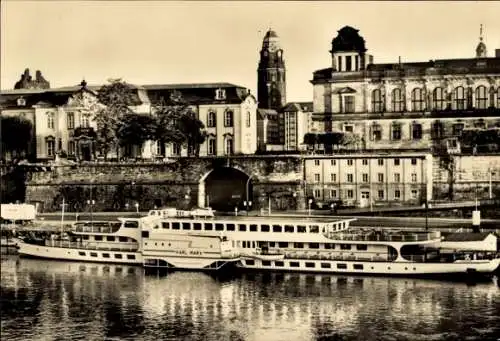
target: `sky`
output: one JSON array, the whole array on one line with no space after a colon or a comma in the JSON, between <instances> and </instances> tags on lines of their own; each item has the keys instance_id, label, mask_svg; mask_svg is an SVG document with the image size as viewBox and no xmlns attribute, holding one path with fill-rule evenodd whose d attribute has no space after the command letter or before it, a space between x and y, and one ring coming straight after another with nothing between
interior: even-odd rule
<instances>
[{"instance_id":1,"label":"sky","mask_svg":"<svg viewBox=\"0 0 500 341\"><path fill-rule=\"evenodd\" d=\"M1 6L1 89L11 89L25 68L30 68L32 76L39 69L53 87L77 85L84 77L89 84L105 84L109 78L120 78L132 84L150 84L228 82L246 87L256 94L258 58L265 32L271 27L280 36L287 70L287 101L312 101L313 91L310 81L314 70L331 67L330 42L344 25L354 26L365 39L369 54L373 54L375 63L397 62L399 55L402 61L427 61L431 59L474 57L479 37L480 24L484 25L484 40L488 48L488 56L494 56L496 48L500 48L500 1L456 2L402 2L276 1L182 1L32 1L3 0Z\"/></svg>"}]
</instances>

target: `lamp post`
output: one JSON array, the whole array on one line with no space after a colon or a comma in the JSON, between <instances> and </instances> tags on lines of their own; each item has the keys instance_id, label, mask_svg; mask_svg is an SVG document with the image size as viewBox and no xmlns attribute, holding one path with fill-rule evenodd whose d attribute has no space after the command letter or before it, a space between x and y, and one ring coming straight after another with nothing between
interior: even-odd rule
<instances>
[{"instance_id":1,"label":"lamp post","mask_svg":"<svg viewBox=\"0 0 500 341\"><path fill-rule=\"evenodd\" d=\"M271 193L268 193L268 216L272 215L271 214Z\"/></svg>"},{"instance_id":2,"label":"lamp post","mask_svg":"<svg viewBox=\"0 0 500 341\"><path fill-rule=\"evenodd\" d=\"M91 222L91 226L93 226L93 205L95 204L95 200L87 200L87 203L90 207Z\"/></svg>"},{"instance_id":3,"label":"lamp post","mask_svg":"<svg viewBox=\"0 0 500 341\"><path fill-rule=\"evenodd\" d=\"M137 202L135 204L136 212L138 215L139 211L139 203Z\"/></svg>"},{"instance_id":4,"label":"lamp post","mask_svg":"<svg viewBox=\"0 0 500 341\"><path fill-rule=\"evenodd\" d=\"M314 200L310 199L308 201L308 214L310 217L311 213L311 206L313 201Z\"/></svg>"}]
</instances>

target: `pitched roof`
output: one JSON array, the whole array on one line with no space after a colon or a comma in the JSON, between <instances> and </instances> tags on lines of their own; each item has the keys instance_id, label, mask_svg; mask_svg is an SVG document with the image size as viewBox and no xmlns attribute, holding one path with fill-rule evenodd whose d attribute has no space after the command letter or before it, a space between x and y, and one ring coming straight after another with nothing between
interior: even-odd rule
<instances>
[{"instance_id":1,"label":"pitched roof","mask_svg":"<svg viewBox=\"0 0 500 341\"><path fill-rule=\"evenodd\" d=\"M258 108L257 111L257 119L261 119L262 120L266 118L272 118L277 117L278 114L276 110L272 109L266 109Z\"/></svg>"},{"instance_id":2,"label":"pitched roof","mask_svg":"<svg viewBox=\"0 0 500 341\"><path fill-rule=\"evenodd\" d=\"M486 239L490 234L493 234L491 232L487 232L475 233L463 232L465 233L453 233L446 236L444 241L448 242L449 241L459 241L463 242L472 241L482 241Z\"/></svg>"}]
</instances>

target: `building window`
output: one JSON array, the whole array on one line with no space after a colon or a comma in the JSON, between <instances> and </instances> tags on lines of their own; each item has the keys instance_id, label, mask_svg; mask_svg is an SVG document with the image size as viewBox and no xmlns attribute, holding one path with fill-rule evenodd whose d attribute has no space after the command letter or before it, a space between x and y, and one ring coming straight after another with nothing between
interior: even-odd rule
<instances>
[{"instance_id":1,"label":"building window","mask_svg":"<svg viewBox=\"0 0 500 341\"><path fill-rule=\"evenodd\" d=\"M344 96L344 108L343 112L346 113L354 113L355 111L355 97L352 95L346 95L348 96Z\"/></svg>"},{"instance_id":2,"label":"building window","mask_svg":"<svg viewBox=\"0 0 500 341\"><path fill-rule=\"evenodd\" d=\"M401 89L397 88L392 91L392 111L395 112L402 112L404 109L404 97L402 93Z\"/></svg>"},{"instance_id":3,"label":"building window","mask_svg":"<svg viewBox=\"0 0 500 341\"><path fill-rule=\"evenodd\" d=\"M348 159L347 161L347 165L349 166L353 166L353 160L352 159Z\"/></svg>"},{"instance_id":4,"label":"building window","mask_svg":"<svg viewBox=\"0 0 500 341\"><path fill-rule=\"evenodd\" d=\"M411 165L417 165L417 159L416 158L412 158L411 161Z\"/></svg>"},{"instance_id":5,"label":"building window","mask_svg":"<svg viewBox=\"0 0 500 341\"><path fill-rule=\"evenodd\" d=\"M465 92L464 88L460 86L460 87L455 88L454 93L454 104L453 109L456 110L463 110L465 109L466 101Z\"/></svg>"},{"instance_id":6,"label":"building window","mask_svg":"<svg viewBox=\"0 0 500 341\"><path fill-rule=\"evenodd\" d=\"M411 176L411 181L414 183L418 182L417 181L417 175L416 173L412 173Z\"/></svg>"},{"instance_id":7,"label":"building window","mask_svg":"<svg viewBox=\"0 0 500 341\"><path fill-rule=\"evenodd\" d=\"M418 193L418 191L416 190L411 190L411 198L413 199L417 199Z\"/></svg>"},{"instance_id":8,"label":"building window","mask_svg":"<svg viewBox=\"0 0 500 341\"><path fill-rule=\"evenodd\" d=\"M384 174L382 173L378 173L378 182L383 183L384 181Z\"/></svg>"},{"instance_id":9,"label":"building window","mask_svg":"<svg viewBox=\"0 0 500 341\"><path fill-rule=\"evenodd\" d=\"M233 127L233 111L229 110L228 109L225 113L224 120L224 126L227 127Z\"/></svg>"},{"instance_id":10,"label":"building window","mask_svg":"<svg viewBox=\"0 0 500 341\"><path fill-rule=\"evenodd\" d=\"M378 190L378 199L384 199L384 190Z\"/></svg>"},{"instance_id":11,"label":"building window","mask_svg":"<svg viewBox=\"0 0 500 341\"><path fill-rule=\"evenodd\" d=\"M376 113L384 112L383 111L383 106L382 93L380 89L376 89L372 91L372 111Z\"/></svg>"},{"instance_id":12,"label":"building window","mask_svg":"<svg viewBox=\"0 0 500 341\"><path fill-rule=\"evenodd\" d=\"M442 122L440 121L436 121L432 123L431 136L434 139L439 139L443 137L444 133L444 126Z\"/></svg>"},{"instance_id":13,"label":"building window","mask_svg":"<svg viewBox=\"0 0 500 341\"><path fill-rule=\"evenodd\" d=\"M401 191L399 190L395 190L394 195L395 199L400 199L401 195Z\"/></svg>"},{"instance_id":14,"label":"building window","mask_svg":"<svg viewBox=\"0 0 500 341\"><path fill-rule=\"evenodd\" d=\"M444 92L443 88L439 87L433 90L433 109L438 110L443 110L445 109L445 105Z\"/></svg>"},{"instance_id":15,"label":"building window","mask_svg":"<svg viewBox=\"0 0 500 341\"><path fill-rule=\"evenodd\" d=\"M55 141L53 140L49 140L46 142L47 150L47 156L49 157L53 157L55 153Z\"/></svg>"},{"instance_id":16,"label":"building window","mask_svg":"<svg viewBox=\"0 0 500 341\"><path fill-rule=\"evenodd\" d=\"M207 127L216 127L216 112L212 111L209 111L207 115Z\"/></svg>"},{"instance_id":17,"label":"building window","mask_svg":"<svg viewBox=\"0 0 500 341\"><path fill-rule=\"evenodd\" d=\"M424 111L425 107L424 92L422 88L416 88L412 90L412 95L411 99L412 103L412 111Z\"/></svg>"},{"instance_id":18,"label":"building window","mask_svg":"<svg viewBox=\"0 0 500 341\"><path fill-rule=\"evenodd\" d=\"M362 176L362 181L365 183L369 182L368 181L368 175L367 173L363 173Z\"/></svg>"},{"instance_id":19,"label":"building window","mask_svg":"<svg viewBox=\"0 0 500 341\"><path fill-rule=\"evenodd\" d=\"M336 174L332 173L331 176L331 182L336 182Z\"/></svg>"},{"instance_id":20,"label":"building window","mask_svg":"<svg viewBox=\"0 0 500 341\"><path fill-rule=\"evenodd\" d=\"M348 199L350 199L354 198L354 191L350 189L348 190L347 191L347 195Z\"/></svg>"},{"instance_id":21,"label":"building window","mask_svg":"<svg viewBox=\"0 0 500 341\"><path fill-rule=\"evenodd\" d=\"M362 161L362 165L366 165L364 166L368 165L368 160L367 159L363 159Z\"/></svg>"},{"instance_id":22,"label":"building window","mask_svg":"<svg viewBox=\"0 0 500 341\"><path fill-rule=\"evenodd\" d=\"M496 107L499 108L500 108L500 86L497 90L497 103Z\"/></svg>"},{"instance_id":23,"label":"building window","mask_svg":"<svg viewBox=\"0 0 500 341\"><path fill-rule=\"evenodd\" d=\"M215 96L216 98L214 99L218 100L222 100L226 98L226 94L225 89L217 89L216 92L216 96Z\"/></svg>"},{"instance_id":24,"label":"building window","mask_svg":"<svg viewBox=\"0 0 500 341\"><path fill-rule=\"evenodd\" d=\"M399 173L395 173L394 176L394 182L396 183L400 183L400 175Z\"/></svg>"},{"instance_id":25,"label":"building window","mask_svg":"<svg viewBox=\"0 0 500 341\"><path fill-rule=\"evenodd\" d=\"M347 182L349 183L353 183L353 174L349 174L351 173L347 174Z\"/></svg>"},{"instance_id":26,"label":"building window","mask_svg":"<svg viewBox=\"0 0 500 341\"><path fill-rule=\"evenodd\" d=\"M47 128L50 129L54 129L55 127L54 117L54 113L50 112L48 113L47 114Z\"/></svg>"},{"instance_id":27,"label":"building window","mask_svg":"<svg viewBox=\"0 0 500 341\"><path fill-rule=\"evenodd\" d=\"M75 125L75 117L74 112L68 112L67 115L67 128L70 129L74 129Z\"/></svg>"},{"instance_id":28,"label":"building window","mask_svg":"<svg viewBox=\"0 0 500 341\"><path fill-rule=\"evenodd\" d=\"M246 116L246 127L251 127L251 115L250 111L247 111Z\"/></svg>"},{"instance_id":29,"label":"building window","mask_svg":"<svg viewBox=\"0 0 500 341\"><path fill-rule=\"evenodd\" d=\"M336 165L336 160L331 160L331 165L334 166Z\"/></svg>"},{"instance_id":30,"label":"building window","mask_svg":"<svg viewBox=\"0 0 500 341\"><path fill-rule=\"evenodd\" d=\"M376 141L380 141L382 138L382 127L378 124L374 124L372 127L372 140Z\"/></svg>"},{"instance_id":31,"label":"building window","mask_svg":"<svg viewBox=\"0 0 500 341\"><path fill-rule=\"evenodd\" d=\"M73 141L68 141L68 154L70 155L74 155L75 153L75 142Z\"/></svg>"},{"instance_id":32,"label":"building window","mask_svg":"<svg viewBox=\"0 0 500 341\"><path fill-rule=\"evenodd\" d=\"M321 191L319 189L315 189L314 192L314 197L316 198L320 198L321 196Z\"/></svg>"},{"instance_id":33,"label":"building window","mask_svg":"<svg viewBox=\"0 0 500 341\"><path fill-rule=\"evenodd\" d=\"M379 166L383 166L384 164L384 159L378 159L378 164Z\"/></svg>"},{"instance_id":34,"label":"building window","mask_svg":"<svg viewBox=\"0 0 500 341\"><path fill-rule=\"evenodd\" d=\"M337 191L335 190L330 190L330 197L332 198L336 198L337 196Z\"/></svg>"},{"instance_id":35,"label":"building window","mask_svg":"<svg viewBox=\"0 0 500 341\"><path fill-rule=\"evenodd\" d=\"M486 109L487 107L487 94L486 87L484 86L478 86L475 91L475 103L476 103L475 107L478 109Z\"/></svg>"},{"instance_id":36,"label":"building window","mask_svg":"<svg viewBox=\"0 0 500 341\"><path fill-rule=\"evenodd\" d=\"M350 56L346 56L346 71L352 71L352 57Z\"/></svg>"},{"instance_id":37,"label":"building window","mask_svg":"<svg viewBox=\"0 0 500 341\"><path fill-rule=\"evenodd\" d=\"M180 155L181 151L181 145L177 143L173 143L172 146L172 154L176 156Z\"/></svg>"},{"instance_id":38,"label":"building window","mask_svg":"<svg viewBox=\"0 0 500 341\"><path fill-rule=\"evenodd\" d=\"M393 123L392 128L392 140L401 140L402 134L401 128L401 124L399 123Z\"/></svg>"},{"instance_id":39,"label":"building window","mask_svg":"<svg viewBox=\"0 0 500 341\"><path fill-rule=\"evenodd\" d=\"M412 139L417 140L423 139L422 138L422 125L419 123L413 123L412 126Z\"/></svg>"},{"instance_id":40,"label":"building window","mask_svg":"<svg viewBox=\"0 0 500 341\"><path fill-rule=\"evenodd\" d=\"M88 128L90 125L90 115L88 114L84 114L82 115L82 119L81 126L84 128Z\"/></svg>"},{"instance_id":41,"label":"building window","mask_svg":"<svg viewBox=\"0 0 500 341\"><path fill-rule=\"evenodd\" d=\"M398 158L394 159L394 164L395 166L399 166L400 164L400 160L401 159Z\"/></svg>"},{"instance_id":42,"label":"building window","mask_svg":"<svg viewBox=\"0 0 500 341\"><path fill-rule=\"evenodd\" d=\"M208 141L208 155L215 155L216 153L216 139L214 138L209 138Z\"/></svg>"},{"instance_id":43,"label":"building window","mask_svg":"<svg viewBox=\"0 0 500 341\"><path fill-rule=\"evenodd\" d=\"M225 143L225 149L226 155L232 155L234 152L233 139L231 137L227 137Z\"/></svg>"},{"instance_id":44,"label":"building window","mask_svg":"<svg viewBox=\"0 0 500 341\"><path fill-rule=\"evenodd\" d=\"M314 160L315 166L319 166L320 164L320 160Z\"/></svg>"},{"instance_id":45,"label":"building window","mask_svg":"<svg viewBox=\"0 0 500 341\"><path fill-rule=\"evenodd\" d=\"M320 174L314 174L314 181L318 183L320 182Z\"/></svg>"},{"instance_id":46,"label":"building window","mask_svg":"<svg viewBox=\"0 0 500 341\"><path fill-rule=\"evenodd\" d=\"M338 71L342 71L342 57L340 56L338 56Z\"/></svg>"},{"instance_id":47,"label":"building window","mask_svg":"<svg viewBox=\"0 0 500 341\"><path fill-rule=\"evenodd\" d=\"M348 132L353 133L354 127L353 125L344 125L344 132Z\"/></svg>"},{"instance_id":48,"label":"building window","mask_svg":"<svg viewBox=\"0 0 500 341\"><path fill-rule=\"evenodd\" d=\"M455 136L459 136L461 135L463 130L464 130L464 124L462 123L455 123L453 126L453 135Z\"/></svg>"}]
</instances>

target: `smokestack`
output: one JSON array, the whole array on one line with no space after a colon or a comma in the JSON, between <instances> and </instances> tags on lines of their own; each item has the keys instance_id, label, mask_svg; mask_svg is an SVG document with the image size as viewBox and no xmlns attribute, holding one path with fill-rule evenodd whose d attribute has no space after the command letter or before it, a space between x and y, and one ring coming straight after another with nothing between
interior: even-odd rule
<instances>
[{"instance_id":1,"label":"smokestack","mask_svg":"<svg viewBox=\"0 0 500 341\"><path fill-rule=\"evenodd\" d=\"M495 52L495 56L496 58L500 58L500 49L496 49Z\"/></svg>"}]
</instances>

